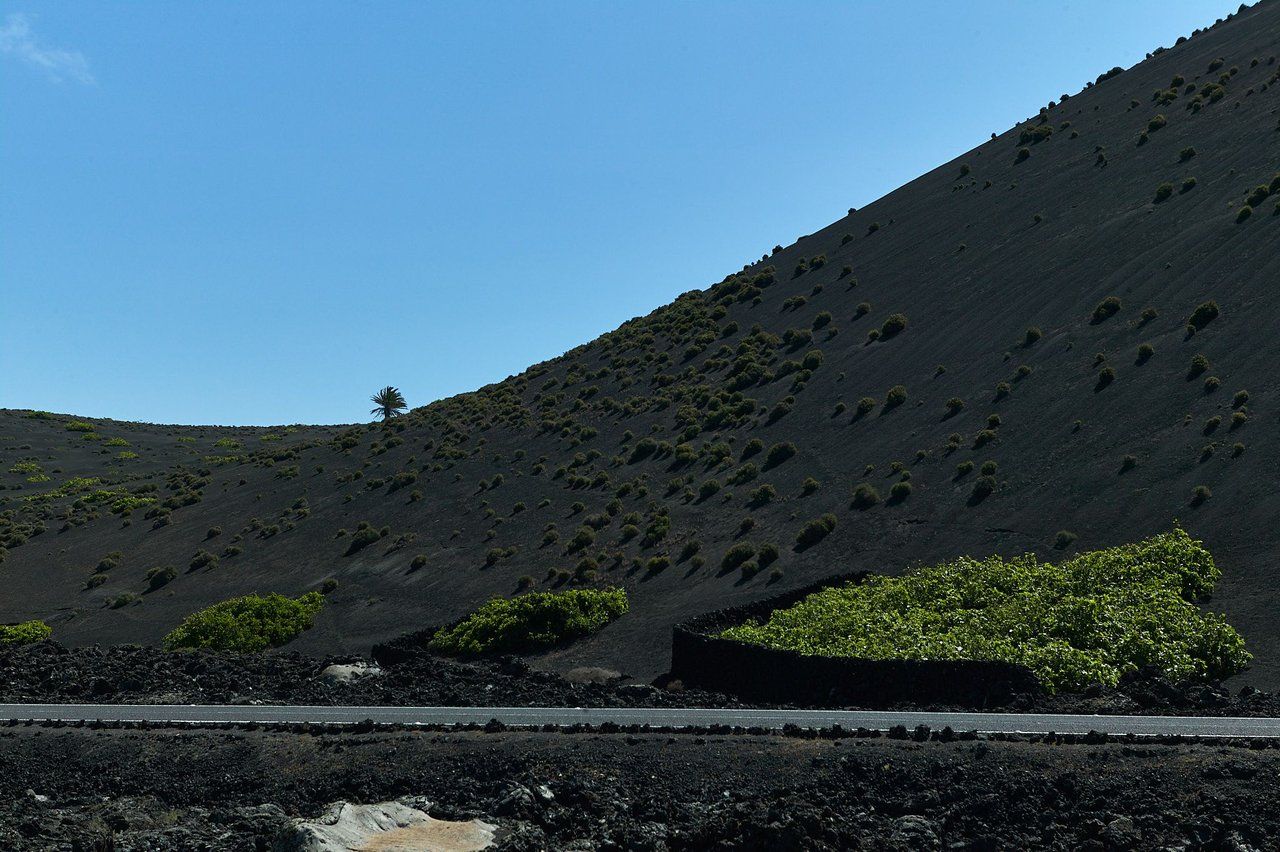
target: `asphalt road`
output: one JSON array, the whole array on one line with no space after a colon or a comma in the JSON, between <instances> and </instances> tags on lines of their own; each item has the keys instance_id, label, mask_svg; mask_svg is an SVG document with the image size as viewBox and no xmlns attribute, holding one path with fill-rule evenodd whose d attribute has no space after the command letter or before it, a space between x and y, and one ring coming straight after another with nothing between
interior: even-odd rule
<instances>
[{"instance_id":1,"label":"asphalt road","mask_svg":"<svg viewBox=\"0 0 1280 852\"><path fill-rule=\"evenodd\" d=\"M1280 737L1280 718L1191 717L874 711L683 708L569 708L226 705L134 705L0 704L0 720L84 722L103 721L144 721L157 724L215 722L356 724L365 721L411 725L483 724L495 720L511 726L571 725L579 723L683 727L715 724L778 729L790 723L805 728L841 726L846 729L864 728L884 731L896 725L915 726L992 733L1085 733L1095 731L1116 735L1179 735L1209 737Z\"/></svg>"}]
</instances>

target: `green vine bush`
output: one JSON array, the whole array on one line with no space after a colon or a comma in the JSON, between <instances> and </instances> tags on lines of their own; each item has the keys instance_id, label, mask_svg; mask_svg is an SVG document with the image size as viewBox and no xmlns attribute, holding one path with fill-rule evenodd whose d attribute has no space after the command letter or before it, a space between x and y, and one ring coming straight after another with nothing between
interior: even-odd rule
<instances>
[{"instance_id":1,"label":"green vine bush","mask_svg":"<svg viewBox=\"0 0 1280 852\"><path fill-rule=\"evenodd\" d=\"M496 598L483 605L458 624L440 629L428 644L431 650L449 654L469 654L526 652L551 647L597 631L627 612L629 607L625 590L618 588L580 589L560 593L540 592L521 595L511 599Z\"/></svg>"},{"instance_id":2,"label":"green vine bush","mask_svg":"<svg viewBox=\"0 0 1280 852\"><path fill-rule=\"evenodd\" d=\"M164 647L168 650L207 648L213 650L243 653L257 652L286 644L302 632L312 627L314 618L324 606L324 599L319 592L309 592L295 599L278 594L243 596L218 603L190 615L164 639Z\"/></svg>"},{"instance_id":3,"label":"green vine bush","mask_svg":"<svg viewBox=\"0 0 1280 852\"><path fill-rule=\"evenodd\" d=\"M34 620L11 625L0 625L0 648L36 643L48 639L52 633L51 627L42 621Z\"/></svg>"},{"instance_id":4,"label":"green vine bush","mask_svg":"<svg viewBox=\"0 0 1280 852\"><path fill-rule=\"evenodd\" d=\"M1203 611L1194 603L1209 596L1220 574L1208 550L1177 528L1144 541L1081 554L1059 564L1039 563L1031 554L1008 560L993 556L983 560L966 558L893 577L874 575L859 583L818 591L788 609L775 611L766 623L748 623L725 630L723 637L804 654L879 659L957 660L978 659L1006 661L1028 666L1048 691L1077 691L1094 684L1115 685L1123 674L1153 665L1173 681L1218 680L1242 670L1251 661L1242 637L1221 615Z\"/></svg>"}]
</instances>

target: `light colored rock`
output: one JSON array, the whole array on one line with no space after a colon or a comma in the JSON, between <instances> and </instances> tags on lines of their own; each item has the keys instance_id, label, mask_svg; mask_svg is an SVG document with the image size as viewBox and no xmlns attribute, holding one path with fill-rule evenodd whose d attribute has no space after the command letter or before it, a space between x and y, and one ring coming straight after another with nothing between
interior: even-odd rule
<instances>
[{"instance_id":1,"label":"light colored rock","mask_svg":"<svg viewBox=\"0 0 1280 852\"><path fill-rule=\"evenodd\" d=\"M295 820L294 825L274 842L274 852L476 852L495 846L496 826L479 820L461 822L438 820L426 814L427 802L419 797L369 805L358 805L347 802L337 802L330 805L322 816L315 820Z\"/></svg>"},{"instance_id":2,"label":"light colored rock","mask_svg":"<svg viewBox=\"0 0 1280 852\"><path fill-rule=\"evenodd\" d=\"M332 685L349 683L364 677L383 675L383 669L371 663L358 662L347 664L334 664L327 667L320 672L319 679L324 682Z\"/></svg>"},{"instance_id":3,"label":"light colored rock","mask_svg":"<svg viewBox=\"0 0 1280 852\"><path fill-rule=\"evenodd\" d=\"M933 823L925 817L918 815L908 814L894 820L892 834L890 839L892 843L900 848L915 850L929 850L936 849L941 845Z\"/></svg>"},{"instance_id":4,"label":"light colored rock","mask_svg":"<svg viewBox=\"0 0 1280 852\"><path fill-rule=\"evenodd\" d=\"M600 667L577 667L570 670L564 674L564 678L571 683L586 684L606 684L616 682L622 679L622 675L617 671Z\"/></svg>"}]
</instances>

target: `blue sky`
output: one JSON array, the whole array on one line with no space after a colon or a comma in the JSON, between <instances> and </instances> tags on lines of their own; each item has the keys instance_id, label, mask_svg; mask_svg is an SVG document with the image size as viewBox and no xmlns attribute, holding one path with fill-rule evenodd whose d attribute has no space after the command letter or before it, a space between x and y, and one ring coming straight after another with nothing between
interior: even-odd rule
<instances>
[{"instance_id":1,"label":"blue sky","mask_svg":"<svg viewBox=\"0 0 1280 852\"><path fill-rule=\"evenodd\" d=\"M1034 113L1044 103L1234 10L1239 2L1176 0L901 0L851 3L653 2L217 2L6 2L0 2L0 405L158 422L256 424L365 420L368 394L387 383L401 387L412 405L476 388L571 348L830 222Z\"/></svg>"}]
</instances>

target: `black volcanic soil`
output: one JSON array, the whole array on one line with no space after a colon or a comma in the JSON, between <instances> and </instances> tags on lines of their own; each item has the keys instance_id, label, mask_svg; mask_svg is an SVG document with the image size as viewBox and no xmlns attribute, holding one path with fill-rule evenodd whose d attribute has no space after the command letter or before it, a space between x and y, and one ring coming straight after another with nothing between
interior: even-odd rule
<instances>
[{"instance_id":1,"label":"black volcanic soil","mask_svg":"<svg viewBox=\"0 0 1280 852\"><path fill-rule=\"evenodd\" d=\"M677 684L660 687L623 677L583 681L536 669L515 656L467 664L425 655L385 668L381 674L339 684L326 680L321 674L329 664L356 660L349 657L315 659L292 653L244 656L199 652L173 654L142 646L68 648L52 642L0 651L0 703L211 704L246 703L315 705L645 707L734 707L767 706ZM1002 702L978 706L954 704L895 709L990 710L1021 712L1144 715L1280 716L1280 696L1246 687L1236 691L1209 684L1172 684L1151 672L1126 678L1114 689L1095 688L1084 694L1017 694ZM875 705L851 705L849 709L893 709Z\"/></svg>"},{"instance_id":2,"label":"black volcanic soil","mask_svg":"<svg viewBox=\"0 0 1280 852\"><path fill-rule=\"evenodd\" d=\"M413 794L433 801L432 815L449 819L481 817L500 826L503 849L661 850L1012 849L1110 850L1126 849L1244 850L1274 848L1280 833L1280 749L1219 745L1107 744L983 741L924 742L857 738L833 740L731 735L496 733L378 733L346 736L266 732L103 731L18 728L0 730L0 848L30 850L60 849L114 835L119 849L264 850L292 815L315 817L327 802L342 799L370 803Z\"/></svg>"},{"instance_id":3,"label":"black volcanic soil","mask_svg":"<svg viewBox=\"0 0 1280 852\"><path fill-rule=\"evenodd\" d=\"M964 555L1032 553L1048 558L1145 537L1179 521L1214 552L1224 576L1211 605L1238 626L1257 660L1241 682L1280 689L1280 490L1280 396L1275 329L1280 312L1280 219L1270 194L1237 223L1247 193L1270 182L1280 160L1279 3L1253 7L1067 99L1048 91L1055 105L878 200L748 266L742 279L698 291L517 377L413 411L388 427L240 429L159 426L90 420L98 441L68 429L72 416L0 411L0 530L10 545L0 570L0 622L44 617L65 644L156 643L191 610L247 592L300 593L338 581L316 625L295 647L310 654L367 653L372 644L430 624L447 623L493 595L513 595L527 576L537 589L608 583L627 587L632 611L598 634L542 660L550 668L601 665L650 679L668 668L671 626L686 618L852 570L887 570ZM155 485L154 498L174 505L164 524L139 509L128 520L89 500L95 487L136 489ZM780 557L757 573L720 570L724 551L738 541L778 546ZM887 497L901 468L911 473L911 495L861 511L850 506L852 488L866 480ZM802 525L826 512L839 521L827 539L799 552L792 546ZM998 463L994 493L973 500L975 472L957 476L959 462ZM657 246L652 271L673 292L697 286ZM771 467L744 452L754 441L795 444L796 455ZM363 520L388 535L353 552L349 533ZM1189 337L1186 320L1209 298L1221 315ZM1192 92L1222 79L1223 97L1191 110ZM910 320L892 339L867 339L895 312ZM145 574L156 566L176 569L174 581L149 592ZM823 356L807 379L789 365L813 349ZM1119 313L1095 323L1093 309L1109 295L1120 298ZM957 101L919 118L935 124L968 107ZM567 544L590 521L595 542L575 553ZM122 556L91 589L95 567L115 550ZM886 392L901 383L907 402L885 410ZM49 481L30 483L23 461L38 462ZM103 480L45 498L77 476ZM777 498L752 506L750 492L772 485ZM750 292L766 263L777 269L772 283ZM1060 529L1078 536L1064 552L1052 547ZM1045 141L1019 140L1042 126L1054 131ZM1203 375L1188 375L1196 354L1209 361ZM188 568L201 549L220 561ZM870 414L855 416L861 397L877 401ZM1152 100L1183 76L1170 102ZM1175 194L1157 204L1156 189L1167 181ZM1212 495L1193 505L1193 488L1204 485ZM948 417L951 397L966 404ZM550 523L560 539L543 543Z\"/></svg>"}]
</instances>

